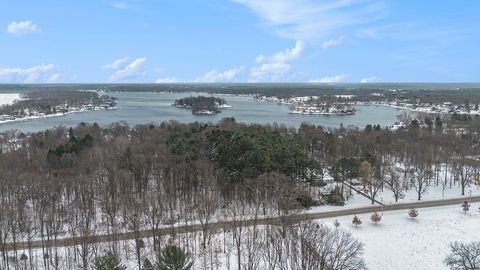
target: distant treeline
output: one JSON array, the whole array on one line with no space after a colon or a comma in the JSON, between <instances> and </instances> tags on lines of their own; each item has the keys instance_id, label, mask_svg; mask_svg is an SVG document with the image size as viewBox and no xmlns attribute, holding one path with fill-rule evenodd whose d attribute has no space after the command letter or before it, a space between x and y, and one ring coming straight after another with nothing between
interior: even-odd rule
<instances>
[{"instance_id":1,"label":"distant treeline","mask_svg":"<svg viewBox=\"0 0 480 270\"><path fill-rule=\"evenodd\" d=\"M210 112L215 113L219 112L219 106L226 105L227 103L225 99L216 97L196 96L197 97L191 96L175 100L173 105L177 107L188 108L192 109L192 114L201 114L206 112Z\"/></svg>"},{"instance_id":2,"label":"distant treeline","mask_svg":"<svg viewBox=\"0 0 480 270\"><path fill-rule=\"evenodd\" d=\"M327 96L332 97L336 95L356 95L355 100L362 100L366 101L377 100L409 99L415 101L419 98L421 102L427 103L432 102L452 102L456 104L464 104L467 98L472 105L480 101L480 84L453 83L449 84L431 83L387 83L365 84L309 84L305 83L287 84L243 83L245 84L73 84L51 85L0 85L0 92L35 92L41 90L78 90L91 89L116 92L200 92L218 94L244 94L266 96L274 96L282 98L297 96ZM374 93L379 93L384 96L373 96Z\"/></svg>"},{"instance_id":3,"label":"distant treeline","mask_svg":"<svg viewBox=\"0 0 480 270\"><path fill-rule=\"evenodd\" d=\"M12 104L3 106L0 107L0 115L7 115L15 117L26 117L33 113L55 114L68 111L69 108L77 108L91 105L92 106L114 106L116 99L108 96L100 96L97 92L91 91L77 91L55 90L41 91L28 92L22 95L22 99Z\"/></svg>"}]
</instances>

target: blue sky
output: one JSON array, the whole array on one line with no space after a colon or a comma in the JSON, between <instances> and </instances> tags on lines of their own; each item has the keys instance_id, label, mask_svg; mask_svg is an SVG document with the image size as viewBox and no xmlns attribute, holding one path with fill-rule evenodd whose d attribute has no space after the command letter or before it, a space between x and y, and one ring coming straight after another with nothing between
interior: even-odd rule
<instances>
[{"instance_id":1,"label":"blue sky","mask_svg":"<svg viewBox=\"0 0 480 270\"><path fill-rule=\"evenodd\" d=\"M75 0L1 0L0 5L0 83L73 83L100 82L111 83L231 82L301 82L324 83L347 82L480 82L480 1L464 0L264 0Z\"/></svg>"}]
</instances>

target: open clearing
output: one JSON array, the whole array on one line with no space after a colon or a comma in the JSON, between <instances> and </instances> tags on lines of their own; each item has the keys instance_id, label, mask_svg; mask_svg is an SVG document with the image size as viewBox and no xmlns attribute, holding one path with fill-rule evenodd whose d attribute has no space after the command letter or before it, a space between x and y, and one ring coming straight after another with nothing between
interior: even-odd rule
<instances>
[{"instance_id":1,"label":"open clearing","mask_svg":"<svg viewBox=\"0 0 480 270\"><path fill-rule=\"evenodd\" d=\"M465 214L462 210L461 205L419 209L419 217L415 220L410 219L406 210L388 212L384 212L382 221L376 225L370 220L370 214L364 214L358 215L364 223L357 228L351 223L352 217L346 216L337 218L341 225L340 227L349 231L356 237L365 244L364 255L369 270L400 269L410 269L435 270L448 269L443 261L449 251L449 243L453 241L480 241L480 212L478 208L480 204L476 203L471 205L470 211ZM319 222L333 227L333 219L319 220Z\"/></svg>"}]
</instances>

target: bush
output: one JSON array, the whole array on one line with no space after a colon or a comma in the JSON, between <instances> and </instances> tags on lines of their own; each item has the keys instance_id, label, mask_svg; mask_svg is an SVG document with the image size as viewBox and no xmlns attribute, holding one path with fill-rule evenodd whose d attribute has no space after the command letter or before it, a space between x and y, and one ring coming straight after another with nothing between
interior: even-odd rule
<instances>
[{"instance_id":1,"label":"bush","mask_svg":"<svg viewBox=\"0 0 480 270\"><path fill-rule=\"evenodd\" d=\"M296 199L297 202L306 209L310 209L312 207L319 206L321 203L318 201L313 199L310 195L302 194L303 195L298 195Z\"/></svg>"},{"instance_id":2,"label":"bush","mask_svg":"<svg viewBox=\"0 0 480 270\"><path fill-rule=\"evenodd\" d=\"M332 205L343 206L345 205L345 200L343 195L341 192L340 188L337 187L331 191L327 196L327 203Z\"/></svg>"},{"instance_id":3,"label":"bush","mask_svg":"<svg viewBox=\"0 0 480 270\"><path fill-rule=\"evenodd\" d=\"M418 215L418 210L414 208L411 208L408 213L409 216L413 219L415 219Z\"/></svg>"},{"instance_id":4,"label":"bush","mask_svg":"<svg viewBox=\"0 0 480 270\"><path fill-rule=\"evenodd\" d=\"M380 215L376 212L374 212L371 216L372 223L373 221L376 224L381 221L382 217L381 215Z\"/></svg>"},{"instance_id":5,"label":"bush","mask_svg":"<svg viewBox=\"0 0 480 270\"><path fill-rule=\"evenodd\" d=\"M355 214L352 220L352 224L353 224L357 227L362 224L362 222Z\"/></svg>"}]
</instances>

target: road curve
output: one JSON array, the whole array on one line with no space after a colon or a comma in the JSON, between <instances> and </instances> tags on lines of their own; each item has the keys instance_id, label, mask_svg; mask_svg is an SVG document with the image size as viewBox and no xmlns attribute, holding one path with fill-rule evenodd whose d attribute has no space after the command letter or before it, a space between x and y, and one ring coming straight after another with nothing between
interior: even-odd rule
<instances>
[{"instance_id":1,"label":"road curve","mask_svg":"<svg viewBox=\"0 0 480 270\"><path fill-rule=\"evenodd\" d=\"M480 202L480 196L473 196L471 197L466 197L451 199L428 201L423 201L408 203L403 203L381 206L376 205L372 206L363 207L314 213L305 213L279 217L260 217L257 219L250 219L240 222L244 226L275 224L292 224L307 220L312 220L330 218L358 214L364 214L373 212L403 210L413 208L425 208L445 206L458 204L461 212L460 206L466 199L469 203L476 202ZM90 244L135 239L135 232L118 233L114 236L110 235L92 235L87 238L75 237L60 239L43 243L45 248L52 247L61 247L77 245L88 243ZM201 231L202 229L201 224L193 224L191 225L181 225L174 227L162 228L158 230L158 236L167 235L178 234ZM29 248L36 249L42 248L42 240L29 242L8 243L1 248L7 251L23 249ZM208 225L208 229L212 231L218 231L225 228L227 229L239 225L238 220L236 223L232 221L219 221ZM138 233L138 238L145 238L152 237L154 233L152 230L143 230Z\"/></svg>"}]
</instances>

